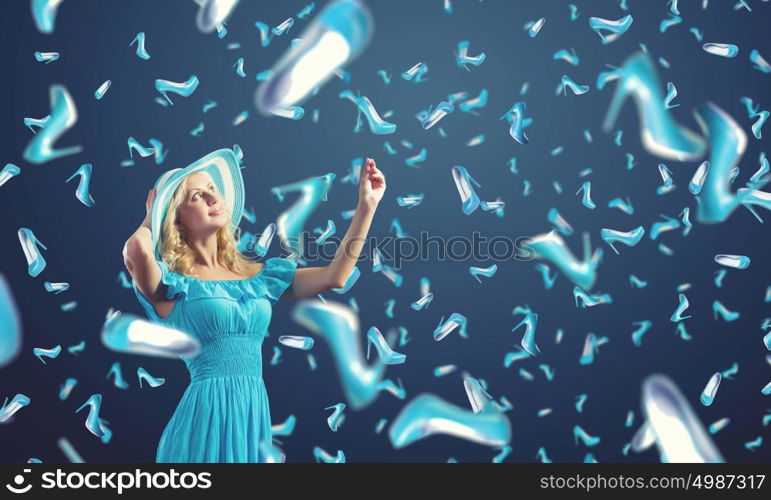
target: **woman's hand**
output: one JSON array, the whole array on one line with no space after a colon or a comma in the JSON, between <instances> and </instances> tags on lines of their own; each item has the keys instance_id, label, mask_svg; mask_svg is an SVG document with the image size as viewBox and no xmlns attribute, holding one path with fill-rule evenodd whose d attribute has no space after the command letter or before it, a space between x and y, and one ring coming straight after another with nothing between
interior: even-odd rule
<instances>
[{"instance_id":1,"label":"woman's hand","mask_svg":"<svg viewBox=\"0 0 771 500\"><path fill-rule=\"evenodd\" d=\"M363 205L367 208L374 209L382 199L386 188L386 182L383 173L377 168L374 160L370 158L366 158L360 177L359 198L359 205Z\"/></svg>"},{"instance_id":2,"label":"woman's hand","mask_svg":"<svg viewBox=\"0 0 771 500\"><path fill-rule=\"evenodd\" d=\"M146 216L141 225L141 226L146 227L151 230L151 225L152 209L156 196L157 192L154 188L148 191L148 196L146 202Z\"/></svg>"}]
</instances>

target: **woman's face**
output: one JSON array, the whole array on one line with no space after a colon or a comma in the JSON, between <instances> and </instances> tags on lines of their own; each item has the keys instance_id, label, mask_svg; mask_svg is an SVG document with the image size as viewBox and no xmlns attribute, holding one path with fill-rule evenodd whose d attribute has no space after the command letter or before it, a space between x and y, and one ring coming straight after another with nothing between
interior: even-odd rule
<instances>
[{"instance_id":1,"label":"woman's face","mask_svg":"<svg viewBox=\"0 0 771 500\"><path fill-rule=\"evenodd\" d=\"M228 223L228 214L222 198L208 175L201 173L195 173L186 177L182 188L186 192L185 197L178 209L178 221L185 235L195 237L205 236L216 232Z\"/></svg>"}]
</instances>

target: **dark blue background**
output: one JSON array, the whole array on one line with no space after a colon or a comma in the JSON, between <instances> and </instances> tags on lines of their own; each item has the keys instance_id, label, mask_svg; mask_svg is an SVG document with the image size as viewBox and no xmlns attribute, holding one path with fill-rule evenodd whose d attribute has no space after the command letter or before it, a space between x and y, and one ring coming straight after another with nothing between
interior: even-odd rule
<instances>
[{"instance_id":1,"label":"dark blue background","mask_svg":"<svg viewBox=\"0 0 771 500\"><path fill-rule=\"evenodd\" d=\"M770 276L768 228L742 208L721 225L696 225L686 239L677 230L614 254L599 238L600 227L628 230L696 206L686 186L698 163L668 162L678 189L658 197L658 159L641 150L635 106L626 106L616 127L625 130L621 149L600 129L615 83L600 92L593 86L598 72L619 64L645 42L654 58L666 57L672 69L657 67L662 80L678 86L676 118L696 130L691 108L712 100L743 125L750 139L737 186L755 172L764 142L754 139L740 96L748 96L768 110L770 76L753 69L747 57L752 48L771 58L768 30L771 5L752 0L753 12L733 11L733 1L679 2L684 22L660 35L658 25L667 15L666 2L630 1L627 13L614 1L575 1L581 18L570 23L567 2L454 0L454 14L444 15L441 1L370 1L376 27L370 46L352 66L349 86L334 77L305 107L307 116L299 121L262 117L253 109L254 75L272 65L308 22L297 20L290 33L261 48L255 20L274 26L301 10L304 2L241 2L228 22L226 39L200 34L194 24L197 6L191 0L114 2L69 0L61 4L53 35L37 32L26 1L7 2L0 23L2 81L0 162L20 165L23 172L0 189L2 268L20 305L24 334L22 354L1 372L0 395L27 394L33 402L0 430L2 460L19 462L35 456L46 462L64 461L55 441L65 435L88 462L154 461L159 438L190 378L181 362L118 354L103 347L98 336L108 308L142 314L133 294L116 283L123 243L142 220L147 189L163 170L188 164L214 149L240 144L244 151L247 206L256 209L258 223L243 228L257 233L292 202L277 203L269 188L332 171L343 177L355 156L373 156L388 179L388 189L369 234L384 237L394 216L408 233L449 237L477 232L515 237L548 231L547 210L555 205L577 231L568 243L579 254L581 230L606 249L595 291L612 293L614 304L579 310L573 305L572 286L563 275L549 292L530 262L499 262L498 274L479 285L467 270L490 262L412 261L403 266L404 284L400 290L362 261L363 276L351 291L360 306L362 328L404 326L410 331L406 364L388 368L387 377L403 379L409 398L428 391L469 409L459 373L465 370L486 381L494 398L504 395L512 402L513 451L505 461L533 461L541 445L553 461L581 461L588 450L600 461L658 461L656 450L624 456L621 451L640 424L640 382L652 372L666 373L676 381L705 425L727 416L732 423L713 438L728 461L768 461L771 442L752 453L742 444L769 433L760 423L771 401L759 391L770 380L759 326L770 310L763 300ZM327 345L316 342L317 371L310 371L304 353L284 348L281 364L269 366L277 336L308 334L288 317L293 303L280 302L263 349L264 371L274 424L297 415L295 434L281 440L289 462L313 461L312 448L343 449L349 461L489 461L498 451L452 437L435 436L398 451L373 427L382 416L392 421L404 403L385 393L363 411L346 410L347 420L335 434L326 425L327 407L344 400ZM64 83L77 105L79 120L58 146L83 145L83 153L40 165L24 163L20 154L32 136L21 119L49 114L48 86ZM487 87L490 101L478 116L457 112L440 121L448 137L422 130L414 114L463 89L473 96ZM368 96L380 112L395 109L396 135L354 134L355 108L336 95L347 87ZM511 308L526 303L539 313L537 340L543 354L504 369L503 358L521 340ZM481 199L506 201L504 218L480 211L463 216L450 168L463 164L481 184ZM336 182L327 201L312 215L308 229L336 220L339 237L348 227L338 214L356 206L356 188ZM96 391L104 395L102 415L115 433L108 446L89 433L74 410ZM124 169L127 137L161 139L171 151L161 167L147 157ZM47 247L45 272L29 278L16 230L28 226ZM189 99L173 95L174 107L156 105L155 78L184 81L194 73L201 83ZM629 12L635 17L630 31L606 46L587 25L590 15L616 20ZM529 145L515 144L499 117L517 100L527 101ZM83 163L93 163L93 209L76 201L74 184L63 181ZM677 284L691 283L687 342L677 337L669 317L677 305ZM747 254L753 262L747 271L729 270L721 290L712 283L717 253ZM469 340L454 333L438 343L431 338L439 318L456 311L469 317ZM735 380L724 380L712 407L702 407L697 398L710 376L735 362L741 367ZM693 25L703 30L706 42L734 43L741 48L735 60L708 55L688 30ZM66 353L44 366L32 354L32 347L71 346L83 339L88 347L78 358ZM468 39L472 56L484 50L488 60L468 72L456 66L453 55L457 42ZM610 339L591 366L577 364L587 331ZM585 96L554 97L562 73L593 87ZM589 166L596 210L587 210L573 194L584 180L577 173ZM412 311L422 275L430 278L435 299L426 311ZM168 381L160 388L139 390L134 374L138 365ZM737 322L713 321L711 307L715 298L742 314ZM603 441L593 449L574 445L571 430L576 423ZM428 63L427 82L416 85L398 76L418 61ZM104 376L117 359L132 388L123 392ZM631 343L632 322L646 319L655 323L638 349ZM149 61L140 60L129 45L138 31L146 31ZM425 192L424 204L409 211L396 205L396 196ZM607 207L608 200L629 195L636 209L633 217ZM581 66L551 60L555 50L576 48ZM72 289L58 296L44 292L43 281L69 281ZM67 401L58 401L59 385L69 376L80 381ZM521 25L544 16L547 24L536 38L529 38ZM61 59L47 66L33 60L34 51L59 51ZM416 170L403 164L423 146L429 159ZM434 379L434 366L457 363L457 374ZM96 102L93 91L107 78L113 82L105 98ZM395 320L386 319L382 303L396 297ZM629 288L630 272L650 282L646 289ZM557 373L549 383L537 367L547 362ZM487 137L483 145L467 149L465 142L479 133ZM239 56L246 59L244 80L231 67ZM574 410L574 397L589 394L582 415ZM230 123L244 109L252 116L237 128ZM375 74L379 68L393 74L389 87ZM660 240L676 252L671 258L657 252ZM517 156L520 175L508 172L509 157ZM522 366L537 376L531 383L517 375ZM383 153L384 139L400 151L396 157ZM633 428L623 427L628 409L637 415ZM201 120L206 126L201 138L188 134ZM64 313L59 305L77 299L78 309ZM637 167L626 170L626 152L636 155ZM200 107L211 98L219 105L204 115ZM532 195L523 198L523 178L532 181ZM403 138L416 144L412 153L398 144ZM553 341L558 327L566 332L561 345ZM590 128L595 142L586 144L582 129ZM558 180L566 191L558 196L550 185ZM566 152L554 158L548 152L561 144ZM553 414L537 419L537 410L552 407ZM320 109L320 123L310 121L312 109ZM531 88L524 98L518 93L525 80ZM229 42L241 42L241 50L226 50Z\"/></svg>"}]
</instances>

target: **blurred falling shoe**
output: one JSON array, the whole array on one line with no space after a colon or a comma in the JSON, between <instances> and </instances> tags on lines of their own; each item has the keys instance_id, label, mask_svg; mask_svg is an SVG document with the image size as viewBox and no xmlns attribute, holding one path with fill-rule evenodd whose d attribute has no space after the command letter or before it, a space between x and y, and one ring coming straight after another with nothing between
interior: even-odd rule
<instances>
[{"instance_id":1,"label":"blurred falling shoe","mask_svg":"<svg viewBox=\"0 0 771 500\"><path fill-rule=\"evenodd\" d=\"M649 152L665 159L683 161L695 161L701 158L706 150L706 143L700 136L677 123L665 106L660 83L653 63L647 53L639 52L625 61L621 69L621 74L606 117L603 123L603 129L607 132L611 131L627 97L632 96L637 104L642 144Z\"/></svg>"}]
</instances>

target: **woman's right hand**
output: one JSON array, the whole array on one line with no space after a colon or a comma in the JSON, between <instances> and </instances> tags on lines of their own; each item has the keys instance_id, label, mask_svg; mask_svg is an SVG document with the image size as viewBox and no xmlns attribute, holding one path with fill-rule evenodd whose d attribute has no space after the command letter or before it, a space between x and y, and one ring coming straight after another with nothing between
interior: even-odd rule
<instances>
[{"instance_id":1,"label":"woman's right hand","mask_svg":"<svg viewBox=\"0 0 771 500\"><path fill-rule=\"evenodd\" d=\"M157 192L154 188L149 190L146 202L146 216L143 222L142 221L142 226L146 227L151 230L151 223L152 209L156 196Z\"/></svg>"}]
</instances>

